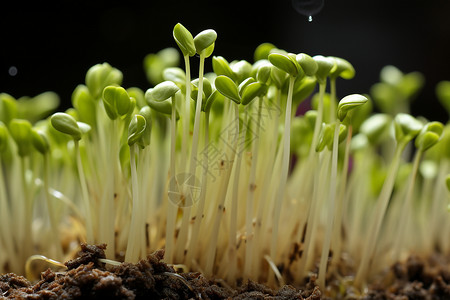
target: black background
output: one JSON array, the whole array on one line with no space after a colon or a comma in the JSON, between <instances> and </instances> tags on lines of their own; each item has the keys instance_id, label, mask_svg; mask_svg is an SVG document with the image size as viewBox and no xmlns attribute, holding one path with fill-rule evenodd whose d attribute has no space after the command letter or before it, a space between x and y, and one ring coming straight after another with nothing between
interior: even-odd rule
<instances>
[{"instance_id":1,"label":"black background","mask_svg":"<svg viewBox=\"0 0 450 300\"><path fill-rule=\"evenodd\" d=\"M405 72L420 71L426 76L426 86L413 105L413 113L437 120L447 121L447 114L437 101L434 92L435 84L441 80L450 80L450 0L418 1L400 1L386 0L372 1L350 0L344 1L326 0L323 8L309 23L307 17L297 13L292 7L291 0L265 2L259 1L136 1L108 2L60 0L56 6L43 3L14 2L13 7L6 1L1 4L0 31L0 92L6 92L17 98L23 96L33 96L48 90L53 90L61 96L61 110L69 106L71 94L76 85L84 82L84 76L89 67L97 63L107 62L124 72L123 87L137 86L145 90L150 87L143 70L142 62L145 55L171 46L176 47L172 37L172 28L179 21L195 35L202 30L212 28L218 33L214 55L222 55L229 61L243 58L253 63L253 51L261 42L270 42L290 52L339 56L349 60L356 68L356 77L348 81L342 80L338 82L338 97L351 93L368 93L371 85L379 80L379 72L384 65L393 64ZM17 68L17 75L11 76L8 70L13 66ZM207 70L212 69L208 60Z\"/></svg>"}]
</instances>

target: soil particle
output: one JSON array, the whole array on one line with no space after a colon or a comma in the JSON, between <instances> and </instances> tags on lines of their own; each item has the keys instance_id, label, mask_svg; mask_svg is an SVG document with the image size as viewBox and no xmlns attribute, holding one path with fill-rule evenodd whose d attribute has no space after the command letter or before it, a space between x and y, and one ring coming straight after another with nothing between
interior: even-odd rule
<instances>
[{"instance_id":1,"label":"soil particle","mask_svg":"<svg viewBox=\"0 0 450 300\"><path fill-rule=\"evenodd\" d=\"M248 281L237 289L232 289L222 286L216 282L208 280L201 274L193 272L177 274L172 267L162 262L164 251L160 250L148 256L146 260L141 260L137 264L123 263L118 266L110 266L98 261L99 258L105 258L104 251L107 245L82 245L78 257L65 263L68 268L66 272L55 272L49 269L41 274L41 280L33 284L23 277L11 273L0 276L0 299L88 299L202 299L258 299L277 300L298 299L319 300L321 296L319 289L315 284L310 284L306 290L300 290L287 285L277 291L252 281Z\"/></svg>"},{"instance_id":2,"label":"soil particle","mask_svg":"<svg viewBox=\"0 0 450 300\"><path fill-rule=\"evenodd\" d=\"M10 273L0 276L0 299L28 299L32 300L49 299L182 299L217 300L221 299L240 300L246 299L287 300L292 299L309 300L332 299L327 295L323 295L317 286L315 273L310 276L304 287L298 288L288 285L276 290L250 280L244 282L235 289L222 285L219 280L215 281L206 279L201 273L194 272L184 273L176 273L172 266L163 263L164 250L157 251L135 264L125 263L115 266L100 262L98 258L105 258L106 245L82 245L81 250L76 258L65 263L68 269L64 272L55 272L49 269L41 274L41 278L38 282L32 283L22 276ZM347 290L346 295L340 295L338 299L393 300L406 300L410 299L427 300L450 299L450 280L449 259L438 256L434 256L426 260L417 256L411 256L406 262L393 265L382 281L374 283L364 295L358 295L358 291Z\"/></svg>"}]
</instances>

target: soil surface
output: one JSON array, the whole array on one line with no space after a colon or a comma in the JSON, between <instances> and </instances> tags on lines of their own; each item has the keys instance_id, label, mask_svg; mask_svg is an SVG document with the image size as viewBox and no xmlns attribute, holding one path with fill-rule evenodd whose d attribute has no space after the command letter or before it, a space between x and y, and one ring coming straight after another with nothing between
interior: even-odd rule
<instances>
[{"instance_id":1,"label":"soil surface","mask_svg":"<svg viewBox=\"0 0 450 300\"><path fill-rule=\"evenodd\" d=\"M305 299L310 300L333 299L322 294L315 282L315 277L311 277L308 283L300 289L287 285L278 290L274 290L252 281L247 281L235 290L217 281L208 280L202 274L193 272L185 273L176 273L172 267L162 262L164 251L160 250L150 255L136 264L123 263L118 266L109 265L99 262L98 258L105 258L104 251L107 245L82 245L80 253L76 258L65 263L68 269L64 272L55 272L49 269L41 274L41 280L35 283L30 282L21 276L11 273L0 276L0 299L184 299ZM339 298L348 299L450 299L450 271L448 267L448 262L441 262L438 257L426 262L416 257L412 257L404 264L396 264L363 296L358 296L349 290L345 295L340 295Z\"/></svg>"}]
</instances>

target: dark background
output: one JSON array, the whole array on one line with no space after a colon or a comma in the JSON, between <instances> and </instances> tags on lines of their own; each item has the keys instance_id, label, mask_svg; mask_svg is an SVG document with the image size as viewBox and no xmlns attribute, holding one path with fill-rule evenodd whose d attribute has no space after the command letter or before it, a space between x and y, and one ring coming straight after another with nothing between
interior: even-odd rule
<instances>
[{"instance_id":1,"label":"dark background","mask_svg":"<svg viewBox=\"0 0 450 300\"><path fill-rule=\"evenodd\" d=\"M297 13L292 7L291 0L265 2L259 1L151 1L103 2L63 0L56 6L43 3L30 4L26 2L2 3L0 9L0 92L6 92L17 98L23 96L33 96L48 90L53 90L61 96L61 110L69 106L71 94L76 85L83 82L86 71L94 64L107 62L124 72L124 87L137 86L145 90L150 87L142 67L142 62L145 55L169 46L176 47L172 37L173 26L179 21L195 35L203 29L213 28L218 34L214 55L223 55L227 60L244 59L253 62L253 51L261 42L270 42L290 52L339 56L349 60L356 68L356 77L350 81L340 80L338 84L338 97L351 93L368 93L371 85L378 81L381 68L388 64L395 65L404 72L421 71L426 77L426 86L413 105L413 113L437 120L446 121L447 115L435 98L434 85L441 80L450 80L450 0L417 1L404 1L384 0L372 1L350 0L326 0L323 8L309 23L307 17ZM14 77L8 72L12 66L17 67L17 73ZM207 71L212 69L208 60Z\"/></svg>"}]
</instances>

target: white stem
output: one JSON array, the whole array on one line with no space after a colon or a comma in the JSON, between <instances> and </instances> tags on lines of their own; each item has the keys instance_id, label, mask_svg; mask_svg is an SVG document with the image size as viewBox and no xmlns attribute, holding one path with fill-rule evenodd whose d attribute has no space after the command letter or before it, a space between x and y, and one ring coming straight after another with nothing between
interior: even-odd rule
<instances>
[{"instance_id":1,"label":"white stem","mask_svg":"<svg viewBox=\"0 0 450 300\"><path fill-rule=\"evenodd\" d=\"M362 254L362 258L355 278L355 286L361 288L363 283L366 279L367 274L370 264L370 260L372 259L379 233L391 194L399 165L402 152L406 144L402 143L397 145L394 156L389 169L388 174L378 198L376 202L375 210L375 214L371 222L368 232L366 233L366 237Z\"/></svg>"},{"instance_id":2,"label":"white stem","mask_svg":"<svg viewBox=\"0 0 450 300\"><path fill-rule=\"evenodd\" d=\"M189 171L188 176L193 179L192 183L194 183L196 176L196 161L200 129L200 119L202 103L203 87L204 59L205 60L204 54L201 54L200 57L199 74L198 89L198 93L195 114L193 134L192 145L192 149L190 158ZM175 254L177 261L182 261L184 254L188 235L188 231L190 219L191 206L184 206L183 210L183 214L181 226L177 241L177 250ZM181 193L185 193L182 190ZM185 197L187 196L183 195Z\"/></svg>"},{"instance_id":3,"label":"white stem","mask_svg":"<svg viewBox=\"0 0 450 300\"><path fill-rule=\"evenodd\" d=\"M318 282L319 287L323 290L325 290L326 271L331 241L331 237L333 229L334 213L336 194L337 189L336 185L337 175L338 151L340 122L338 118L335 124L335 126L332 154L330 181L328 200L327 207L328 205L327 219L326 230L324 242L322 246L322 251L320 260Z\"/></svg>"},{"instance_id":4,"label":"white stem","mask_svg":"<svg viewBox=\"0 0 450 300\"><path fill-rule=\"evenodd\" d=\"M129 229L129 233L127 246L126 250L125 261L135 263L139 260L140 245L139 244L146 241L140 241L136 239L139 238L138 233L141 230L138 228L144 224L140 224L140 215L142 209L139 205L139 192L138 179L136 167L136 155L137 145L135 144L130 147L130 163L132 186L132 207L131 224ZM141 255L145 255L142 252Z\"/></svg>"},{"instance_id":5,"label":"white stem","mask_svg":"<svg viewBox=\"0 0 450 300\"><path fill-rule=\"evenodd\" d=\"M86 227L86 241L89 245L95 243L93 231L92 220L92 214L90 201L86 182L84 173L84 169L82 164L80 152L79 147L79 141L74 141L74 147L75 149L77 166L79 177L83 201L85 207L86 219L85 217Z\"/></svg>"}]
</instances>

